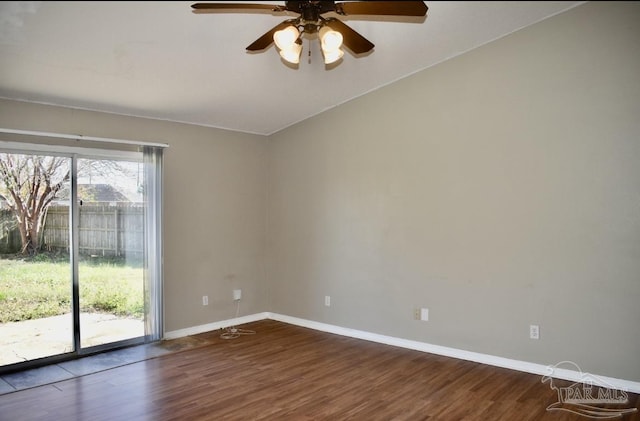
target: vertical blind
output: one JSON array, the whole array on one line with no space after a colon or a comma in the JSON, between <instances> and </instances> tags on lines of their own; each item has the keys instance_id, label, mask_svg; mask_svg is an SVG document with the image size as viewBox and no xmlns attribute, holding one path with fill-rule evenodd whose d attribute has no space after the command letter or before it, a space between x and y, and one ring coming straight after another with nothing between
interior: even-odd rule
<instances>
[{"instance_id":1,"label":"vertical blind","mask_svg":"<svg viewBox=\"0 0 640 421\"><path fill-rule=\"evenodd\" d=\"M143 192L144 198L145 225L144 282L145 306L145 336L148 341L161 339L163 333L162 296L162 262L163 258L162 235L162 197L163 149L158 147L144 146L143 151L144 172L145 172Z\"/></svg>"}]
</instances>

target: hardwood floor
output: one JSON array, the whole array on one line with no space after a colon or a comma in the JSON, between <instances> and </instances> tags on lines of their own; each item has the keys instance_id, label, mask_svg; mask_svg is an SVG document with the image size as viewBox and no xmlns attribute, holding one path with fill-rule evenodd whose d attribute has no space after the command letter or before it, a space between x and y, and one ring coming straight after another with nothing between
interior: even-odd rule
<instances>
[{"instance_id":1,"label":"hardwood floor","mask_svg":"<svg viewBox=\"0 0 640 421\"><path fill-rule=\"evenodd\" d=\"M220 331L196 335L201 346L89 375L0 396L0 420L332 420L588 420L586 417L563 411L547 411L546 407L558 401L558 396L540 376L329 334L270 320L265 320L241 326L257 333L230 340L220 339ZM639 395L629 394L630 401L625 407L640 407ZM637 412L623 416L624 421L640 420Z\"/></svg>"}]
</instances>

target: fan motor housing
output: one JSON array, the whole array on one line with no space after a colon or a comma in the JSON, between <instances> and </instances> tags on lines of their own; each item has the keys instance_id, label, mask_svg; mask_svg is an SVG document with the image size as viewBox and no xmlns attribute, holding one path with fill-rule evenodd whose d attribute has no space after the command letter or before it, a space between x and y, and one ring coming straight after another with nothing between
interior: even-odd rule
<instances>
[{"instance_id":1,"label":"fan motor housing","mask_svg":"<svg viewBox=\"0 0 640 421\"><path fill-rule=\"evenodd\" d=\"M300 13L305 21L318 21L320 15L331 11L335 11L335 1L286 1L285 9L293 12Z\"/></svg>"}]
</instances>

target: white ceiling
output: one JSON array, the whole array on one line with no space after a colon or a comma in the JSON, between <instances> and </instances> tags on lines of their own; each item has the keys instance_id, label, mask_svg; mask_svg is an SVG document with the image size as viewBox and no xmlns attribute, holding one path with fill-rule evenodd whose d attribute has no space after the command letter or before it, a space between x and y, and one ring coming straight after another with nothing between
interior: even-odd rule
<instances>
[{"instance_id":1,"label":"white ceiling","mask_svg":"<svg viewBox=\"0 0 640 421\"><path fill-rule=\"evenodd\" d=\"M373 90L583 3L579 1L425 1L429 9L425 22L415 23L340 18L376 45L372 53L360 58L346 52L341 64L329 69L325 67L316 40L305 41L300 65L296 70L283 64L273 45L261 53L246 53L245 47L280 22L298 15L259 13L224 13L194 14L190 5L197 1L77 2L56 1L36 2L0 2L0 97L202 125L258 134L270 134ZM306 54L311 45L311 63ZM281 0L268 3L285 4Z\"/></svg>"}]
</instances>

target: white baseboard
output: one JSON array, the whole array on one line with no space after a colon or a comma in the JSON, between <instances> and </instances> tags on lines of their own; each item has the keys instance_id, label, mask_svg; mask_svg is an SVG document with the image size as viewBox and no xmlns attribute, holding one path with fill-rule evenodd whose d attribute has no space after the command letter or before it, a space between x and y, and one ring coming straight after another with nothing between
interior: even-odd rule
<instances>
[{"instance_id":1,"label":"white baseboard","mask_svg":"<svg viewBox=\"0 0 640 421\"><path fill-rule=\"evenodd\" d=\"M490 365L543 376L551 373L550 366L468 351L421 342L383 335L307 320L275 313L267 313L268 318L286 323L344 336L430 353ZM635 393L640 393L640 382L595 375L589 375L589 380L599 386ZM553 377L576 382L582 382L588 373L560 368L553 368Z\"/></svg>"},{"instance_id":2,"label":"white baseboard","mask_svg":"<svg viewBox=\"0 0 640 421\"><path fill-rule=\"evenodd\" d=\"M373 333L284 315L270 312L263 312L231 319L168 332L164 333L164 339L174 339L266 319L270 319L290 324L330 333L429 353L495 366L543 376L550 374L550 366L463 350ZM590 381L599 386L635 393L640 393L640 382L584 373L579 371L557 368L553 368L553 377L576 382L582 381L588 374Z\"/></svg>"},{"instance_id":3,"label":"white baseboard","mask_svg":"<svg viewBox=\"0 0 640 421\"><path fill-rule=\"evenodd\" d=\"M226 320L211 323L177 330L166 332L164 334L163 339L167 340L180 338L183 337L208 332L233 326L252 322L269 318L269 313L263 312L264 313L259 313Z\"/></svg>"}]
</instances>

